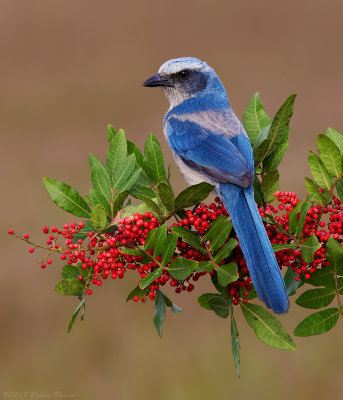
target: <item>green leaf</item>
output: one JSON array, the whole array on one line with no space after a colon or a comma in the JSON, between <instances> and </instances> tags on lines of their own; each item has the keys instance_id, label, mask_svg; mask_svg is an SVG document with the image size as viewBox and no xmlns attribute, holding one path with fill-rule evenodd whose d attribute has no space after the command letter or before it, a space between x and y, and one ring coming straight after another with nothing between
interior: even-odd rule
<instances>
[{"instance_id":1,"label":"green leaf","mask_svg":"<svg viewBox=\"0 0 343 400\"><path fill-rule=\"evenodd\" d=\"M279 250L290 249L296 249L298 247L297 244L293 243L286 243L284 244L272 244L273 251L276 252L281 251Z\"/></svg>"},{"instance_id":2,"label":"green leaf","mask_svg":"<svg viewBox=\"0 0 343 400\"><path fill-rule=\"evenodd\" d=\"M327 136L328 137L334 142L341 152L342 154L343 152L343 135L334 129L330 127L329 127L326 132Z\"/></svg>"},{"instance_id":3,"label":"green leaf","mask_svg":"<svg viewBox=\"0 0 343 400\"><path fill-rule=\"evenodd\" d=\"M152 185L150 181L145 177L143 172L141 172L134 184L131 186L130 190L130 194L134 197L138 199L141 199L142 197L146 197L151 199L156 197L156 192L152 189L151 185Z\"/></svg>"},{"instance_id":4,"label":"green leaf","mask_svg":"<svg viewBox=\"0 0 343 400\"><path fill-rule=\"evenodd\" d=\"M336 185L336 189L338 196L342 202L343 198L343 179L342 179L338 181Z\"/></svg>"},{"instance_id":5,"label":"green leaf","mask_svg":"<svg viewBox=\"0 0 343 400\"><path fill-rule=\"evenodd\" d=\"M158 291L163 295L165 303L165 304L167 307L171 307L173 312L181 312L182 310L181 308L176 305L160 290Z\"/></svg>"},{"instance_id":6,"label":"green leaf","mask_svg":"<svg viewBox=\"0 0 343 400\"><path fill-rule=\"evenodd\" d=\"M272 347L283 350L296 350L296 347L292 339L275 316L259 305L248 303L246 304L240 303L241 308L249 326L253 328L258 339L259 339L264 343Z\"/></svg>"},{"instance_id":7,"label":"green leaf","mask_svg":"<svg viewBox=\"0 0 343 400\"><path fill-rule=\"evenodd\" d=\"M85 298L82 298L81 302L78 305L74 310L72 315L70 319L68 324L67 333L69 333L70 332L73 325L80 310L84 305L85 303Z\"/></svg>"},{"instance_id":8,"label":"green leaf","mask_svg":"<svg viewBox=\"0 0 343 400\"><path fill-rule=\"evenodd\" d=\"M205 261L203 262L199 262L196 269L197 272L202 272L204 271L210 273L214 268L214 266L211 261Z\"/></svg>"},{"instance_id":9,"label":"green leaf","mask_svg":"<svg viewBox=\"0 0 343 400\"><path fill-rule=\"evenodd\" d=\"M324 188L329 190L331 188L332 184L332 179L329 173L321 160L316 154L311 151L310 152L308 158L308 162L310 169L312 175L317 184L323 188Z\"/></svg>"},{"instance_id":10,"label":"green leaf","mask_svg":"<svg viewBox=\"0 0 343 400\"><path fill-rule=\"evenodd\" d=\"M117 189L121 191L121 192L130 190L132 187L137 181L141 174L142 170L139 168L135 170L134 170L127 180L122 184L121 183L120 188Z\"/></svg>"},{"instance_id":11,"label":"green leaf","mask_svg":"<svg viewBox=\"0 0 343 400\"><path fill-rule=\"evenodd\" d=\"M65 279L77 279L79 275L80 275L79 270L76 266L72 265L65 265L62 270L62 278Z\"/></svg>"},{"instance_id":12,"label":"green leaf","mask_svg":"<svg viewBox=\"0 0 343 400\"><path fill-rule=\"evenodd\" d=\"M112 185L116 190L121 191L127 190L130 188L127 184L130 176L134 170L136 164L135 155L131 153L126 159L121 161L121 163L118 163L114 172L113 177ZM138 169L135 172L136 181L142 170ZM131 186L133 185L135 181L132 181Z\"/></svg>"},{"instance_id":13,"label":"green leaf","mask_svg":"<svg viewBox=\"0 0 343 400\"><path fill-rule=\"evenodd\" d=\"M93 206L95 206L99 204L101 204L106 211L108 215L111 215L111 210L110 203L103 197L101 193L97 192L93 189L90 189L89 192L89 196L91 200Z\"/></svg>"},{"instance_id":14,"label":"green leaf","mask_svg":"<svg viewBox=\"0 0 343 400\"><path fill-rule=\"evenodd\" d=\"M176 225L171 227L174 233L181 237L182 241L186 242L188 244L199 251L203 254L207 254L205 249L201 246L201 240L199 236L188 229L181 226Z\"/></svg>"},{"instance_id":15,"label":"green leaf","mask_svg":"<svg viewBox=\"0 0 343 400\"><path fill-rule=\"evenodd\" d=\"M154 249L154 257L156 257L160 255L164 250L166 246L167 232L167 226L165 223L158 228L156 233L154 237L155 242Z\"/></svg>"},{"instance_id":16,"label":"green leaf","mask_svg":"<svg viewBox=\"0 0 343 400\"><path fill-rule=\"evenodd\" d=\"M174 234L168 234L167 238L166 239L165 246L162 255L161 263L166 266L170 261L173 256L174 255L178 240L178 235L173 233Z\"/></svg>"},{"instance_id":17,"label":"green leaf","mask_svg":"<svg viewBox=\"0 0 343 400\"><path fill-rule=\"evenodd\" d=\"M227 299L220 295L215 295L209 299L209 304L211 308L219 317L223 318L227 318L227 317L229 313L229 304L227 300Z\"/></svg>"},{"instance_id":18,"label":"green leaf","mask_svg":"<svg viewBox=\"0 0 343 400\"><path fill-rule=\"evenodd\" d=\"M268 124L261 130L255 140L253 148L253 151L256 152L256 151L261 144L263 142L267 139L269 130L271 126L271 124Z\"/></svg>"},{"instance_id":19,"label":"green leaf","mask_svg":"<svg viewBox=\"0 0 343 400\"><path fill-rule=\"evenodd\" d=\"M306 283L317 287L322 286L332 287L333 284L334 286L334 279L332 271L329 266L324 269L320 269L313 273L307 281L306 279Z\"/></svg>"},{"instance_id":20,"label":"green leaf","mask_svg":"<svg viewBox=\"0 0 343 400\"><path fill-rule=\"evenodd\" d=\"M95 191L100 194L109 204L112 198L111 183L108 174L103 174L103 171L96 165L94 165L91 172L91 178Z\"/></svg>"},{"instance_id":21,"label":"green leaf","mask_svg":"<svg viewBox=\"0 0 343 400\"><path fill-rule=\"evenodd\" d=\"M158 333L161 338L162 334L162 324L164 319L165 313L165 302L163 294L158 290L156 293L155 304L155 313L153 319L153 321L156 327Z\"/></svg>"},{"instance_id":22,"label":"green leaf","mask_svg":"<svg viewBox=\"0 0 343 400\"><path fill-rule=\"evenodd\" d=\"M121 218L125 218L125 217L134 215L136 213L140 214L144 214L145 212L150 211L148 207L145 203L140 203L142 204L134 205L130 204L125 206L125 208L121 210Z\"/></svg>"},{"instance_id":23,"label":"green leaf","mask_svg":"<svg viewBox=\"0 0 343 400\"><path fill-rule=\"evenodd\" d=\"M343 250L341 246L337 240L336 240L331 236L330 236L327 242L326 251L326 257L330 263L331 265L336 271L342 268L343 262Z\"/></svg>"},{"instance_id":24,"label":"green leaf","mask_svg":"<svg viewBox=\"0 0 343 400\"><path fill-rule=\"evenodd\" d=\"M232 238L226 243L214 257L214 261L217 263L218 263L222 260L228 258L232 251L238 244L237 240L236 240Z\"/></svg>"},{"instance_id":25,"label":"green leaf","mask_svg":"<svg viewBox=\"0 0 343 400\"><path fill-rule=\"evenodd\" d=\"M337 308L330 308L328 309L322 310L311 315L305 319L296 327L294 331L294 335L303 337L321 334L330 330L334 327L337 322L339 316L339 312Z\"/></svg>"},{"instance_id":26,"label":"green leaf","mask_svg":"<svg viewBox=\"0 0 343 400\"><path fill-rule=\"evenodd\" d=\"M112 205L113 211L113 216L115 216L119 210L120 211L123 207L124 203L127 198L129 194L128 190L123 192L121 192L117 193L113 200L113 207Z\"/></svg>"},{"instance_id":27,"label":"green leaf","mask_svg":"<svg viewBox=\"0 0 343 400\"><path fill-rule=\"evenodd\" d=\"M127 153L128 155L133 154L135 155L135 159L136 163L139 167L143 168L144 165L142 152L141 151L136 144L128 140L127 141Z\"/></svg>"},{"instance_id":28,"label":"green leaf","mask_svg":"<svg viewBox=\"0 0 343 400\"><path fill-rule=\"evenodd\" d=\"M303 229L308 211L311 205L310 201L310 197L308 197L301 205L300 213L297 230L296 229L295 235L296 237L300 237L302 235Z\"/></svg>"},{"instance_id":29,"label":"green leaf","mask_svg":"<svg viewBox=\"0 0 343 400\"><path fill-rule=\"evenodd\" d=\"M175 200L175 209L181 209L191 207L198 204L202 201L207 198L210 193L214 188L214 186L207 183L203 182L198 184L190 186L179 194Z\"/></svg>"},{"instance_id":30,"label":"green leaf","mask_svg":"<svg viewBox=\"0 0 343 400\"><path fill-rule=\"evenodd\" d=\"M106 168L108 172L110 179L111 184L115 183L114 182L114 176L119 177L121 169L125 166L125 164L127 157L127 143L124 130L119 130L116 134L111 142L107 153L106 164Z\"/></svg>"},{"instance_id":31,"label":"green leaf","mask_svg":"<svg viewBox=\"0 0 343 400\"><path fill-rule=\"evenodd\" d=\"M299 222L297 213L300 213L303 202L298 202L298 204L289 212L288 216L289 224L288 223L290 233L295 233L298 228L298 222ZM302 233L302 226L300 229Z\"/></svg>"},{"instance_id":32,"label":"green leaf","mask_svg":"<svg viewBox=\"0 0 343 400\"><path fill-rule=\"evenodd\" d=\"M286 289L287 295L290 296L295 294L297 289L303 285L303 281L302 280L296 281L295 278L297 275L295 270L294 272L291 268L287 268L287 270L284 276L285 285Z\"/></svg>"},{"instance_id":33,"label":"green leaf","mask_svg":"<svg viewBox=\"0 0 343 400\"><path fill-rule=\"evenodd\" d=\"M217 293L205 293L200 296L199 296L197 300L202 308L209 310L211 310L211 307L209 301L212 297L220 295Z\"/></svg>"},{"instance_id":34,"label":"green leaf","mask_svg":"<svg viewBox=\"0 0 343 400\"><path fill-rule=\"evenodd\" d=\"M228 238L230 233L233 226L232 222L227 220L227 216L219 216L211 225L209 229L204 236L206 240L211 241L210 248L211 251L217 251L225 242Z\"/></svg>"},{"instance_id":35,"label":"green leaf","mask_svg":"<svg viewBox=\"0 0 343 400\"><path fill-rule=\"evenodd\" d=\"M306 239L305 242L300 245L303 260L308 263L312 263L314 253L321 247L321 245L318 241L317 237L313 234L313 235Z\"/></svg>"},{"instance_id":36,"label":"green leaf","mask_svg":"<svg viewBox=\"0 0 343 400\"><path fill-rule=\"evenodd\" d=\"M260 162L264 160L264 158L269 154L267 153L270 148L271 140L270 138L266 138L266 139L262 141L260 145L255 149L254 150L253 154L254 158L254 162L255 166L259 164Z\"/></svg>"},{"instance_id":37,"label":"green leaf","mask_svg":"<svg viewBox=\"0 0 343 400\"><path fill-rule=\"evenodd\" d=\"M114 127L110 124L108 124L107 127L107 134L108 142L111 142L116 134L117 132Z\"/></svg>"},{"instance_id":38,"label":"green leaf","mask_svg":"<svg viewBox=\"0 0 343 400\"><path fill-rule=\"evenodd\" d=\"M264 200L268 203L272 202L275 199L274 192L278 190L279 188L279 174L278 170L272 170L272 171L265 173L262 178L262 183L261 188L264 195Z\"/></svg>"},{"instance_id":39,"label":"green leaf","mask_svg":"<svg viewBox=\"0 0 343 400\"><path fill-rule=\"evenodd\" d=\"M280 108L276 114L273 120L269 131L268 138L270 141L269 145L265 152L266 156L272 152L276 147L282 139L284 135L288 135L289 129L289 125L293 112L293 107L296 95L292 93L286 100Z\"/></svg>"},{"instance_id":40,"label":"green leaf","mask_svg":"<svg viewBox=\"0 0 343 400\"><path fill-rule=\"evenodd\" d=\"M179 257L174 260L171 264L168 271L173 278L177 280L182 281L189 277L193 272L197 266L197 262L193 260L191 260L181 257Z\"/></svg>"},{"instance_id":41,"label":"green leaf","mask_svg":"<svg viewBox=\"0 0 343 400\"><path fill-rule=\"evenodd\" d=\"M147 140L145 145L144 156L144 169L150 179L156 184L159 182L160 178L166 179L166 175L164 167L164 161L163 154L158 141L156 137L152 134L150 134Z\"/></svg>"},{"instance_id":42,"label":"green leaf","mask_svg":"<svg viewBox=\"0 0 343 400\"><path fill-rule=\"evenodd\" d=\"M236 263L231 263L223 265L222 265L216 270L219 284L224 287L228 285L230 283L237 280L239 277L238 272L238 268Z\"/></svg>"},{"instance_id":43,"label":"green leaf","mask_svg":"<svg viewBox=\"0 0 343 400\"><path fill-rule=\"evenodd\" d=\"M315 309L325 307L329 305L335 297L335 293L333 289L327 288L319 288L317 289L311 289L301 294L295 302L298 305L305 308Z\"/></svg>"},{"instance_id":44,"label":"green leaf","mask_svg":"<svg viewBox=\"0 0 343 400\"><path fill-rule=\"evenodd\" d=\"M107 175L108 177L108 173L105 167L102 163L95 155L91 154L89 154L89 163L91 170L95 167L98 167L101 171L103 175Z\"/></svg>"},{"instance_id":45,"label":"green leaf","mask_svg":"<svg viewBox=\"0 0 343 400\"><path fill-rule=\"evenodd\" d=\"M239 338L238 340L239 335L236 323L232 312L231 313L231 336L232 350L234 362L237 370L237 375L239 378L240 374L240 355L239 353L240 347Z\"/></svg>"},{"instance_id":46,"label":"green leaf","mask_svg":"<svg viewBox=\"0 0 343 400\"><path fill-rule=\"evenodd\" d=\"M333 141L325 135L321 134L317 138L317 142L320 158L323 163L330 174L338 178L342 173L342 157L341 153L339 149Z\"/></svg>"},{"instance_id":47,"label":"green leaf","mask_svg":"<svg viewBox=\"0 0 343 400\"><path fill-rule=\"evenodd\" d=\"M76 295L83 291L85 286L85 282L84 281L80 281L76 278L71 278L73 279L64 279L58 283L55 287L55 291L60 294L67 295Z\"/></svg>"},{"instance_id":48,"label":"green leaf","mask_svg":"<svg viewBox=\"0 0 343 400\"><path fill-rule=\"evenodd\" d=\"M314 182L310 179L306 177L305 178L305 184L307 192L314 195L314 199L319 205L324 206L325 206L326 202L325 198L323 195L318 189Z\"/></svg>"},{"instance_id":49,"label":"green leaf","mask_svg":"<svg viewBox=\"0 0 343 400\"><path fill-rule=\"evenodd\" d=\"M141 200L143 200L147 207L149 211L154 214L155 217L160 218L161 218L160 211L159 207L153 200L146 197L142 196Z\"/></svg>"},{"instance_id":50,"label":"green leaf","mask_svg":"<svg viewBox=\"0 0 343 400\"><path fill-rule=\"evenodd\" d=\"M162 182L157 185L157 191L160 198L162 202L165 206L169 212L174 211L175 205L175 198L173 190L169 184L164 182Z\"/></svg>"},{"instance_id":51,"label":"green leaf","mask_svg":"<svg viewBox=\"0 0 343 400\"><path fill-rule=\"evenodd\" d=\"M251 300L257 297L257 294L255 289L253 287L248 293L247 299L250 300Z\"/></svg>"},{"instance_id":52,"label":"green leaf","mask_svg":"<svg viewBox=\"0 0 343 400\"><path fill-rule=\"evenodd\" d=\"M213 274L212 276L211 274L211 280L214 286L218 291L218 292L223 293L224 291L224 289L218 282L217 274Z\"/></svg>"},{"instance_id":53,"label":"green leaf","mask_svg":"<svg viewBox=\"0 0 343 400\"><path fill-rule=\"evenodd\" d=\"M265 202L262 190L260 181L257 176L256 174L255 176L253 185L255 202L259 205L262 206L266 203Z\"/></svg>"},{"instance_id":54,"label":"green leaf","mask_svg":"<svg viewBox=\"0 0 343 400\"><path fill-rule=\"evenodd\" d=\"M102 229L106 226L107 220L106 212L103 207L99 204L92 209L91 217L91 221L94 228L94 229L98 231Z\"/></svg>"},{"instance_id":55,"label":"green leaf","mask_svg":"<svg viewBox=\"0 0 343 400\"><path fill-rule=\"evenodd\" d=\"M152 283L153 283L155 279L159 278L162 274L162 268L158 268L152 272L144 278L142 278L139 282L139 286L141 289L145 289L147 287Z\"/></svg>"},{"instance_id":56,"label":"green leaf","mask_svg":"<svg viewBox=\"0 0 343 400\"><path fill-rule=\"evenodd\" d=\"M156 236L158 229L159 228L154 228L156 229L152 229L148 234L146 238L145 244L144 246L145 250L149 250L153 248L155 246L156 242Z\"/></svg>"},{"instance_id":57,"label":"green leaf","mask_svg":"<svg viewBox=\"0 0 343 400\"><path fill-rule=\"evenodd\" d=\"M136 286L128 295L126 301L126 302L133 299L133 297L138 296L136 297L143 298L146 296L147 290L148 289L143 290L138 286Z\"/></svg>"},{"instance_id":58,"label":"green leaf","mask_svg":"<svg viewBox=\"0 0 343 400\"><path fill-rule=\"evenodd\" d=\"M252 147L256 138L259 133L266 125L270 124L271 120L264 107L259 97L259 93L255 93L249 103L244 113L243 121L244 127L249 137Z\"/></svg>"},{"instance_id":59,"label":"green leaf","mask_svg":"<svg viewBox=\"0 0 343 400\"><path fill-rule=\"evenodd\" d=\"M263 170L266 172L273 171L271 170L277 169L281 162L283 157L289 146L289 143L283 143L280 142L280 143L263 161Z\"/></svg>"},{"instance_id":60,"label":"green leaf","mask_svg":"<svg viewBox=\"0 0 343 400\"><path fill-rule=\"evenodd\" d=\"M68 185L60 181L45 177L44 177L43 181L45 188L53 202L59 207L64 210L76 216L90 218L91 210L88 204L76 190Z\"/></svg>"},{"instance_id":61,"label":"green leaf","mask_svg":"<svg viewBox=\"0 0 343 400\"><path fill-rule=\"evenodd\" d=\"M94 232L94 228L90 220L86 220L82 222L84 222L84 226L81 230L76 232L73 236L73 244L78 243L76 242L80 239L83 240L88 237L88 232Z\"/></svg>"}]
</instances>

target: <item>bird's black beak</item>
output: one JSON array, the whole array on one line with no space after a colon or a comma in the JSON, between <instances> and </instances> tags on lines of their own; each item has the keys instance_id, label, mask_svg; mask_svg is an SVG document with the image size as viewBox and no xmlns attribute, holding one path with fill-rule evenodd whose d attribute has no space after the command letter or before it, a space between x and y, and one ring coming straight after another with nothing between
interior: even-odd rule
<instances>
[{"instance_id":1,"label":"bird's black beak","mask_svg":"<svg viewBox=\"0 0 343 400\"><path fill-rule=\"evenodd\" d=\"M159 73L146 80L143 84L143 86L146 87L158 87L171 86L170 83L169 79L162 77Z\"/></svg>"}]
</instances>

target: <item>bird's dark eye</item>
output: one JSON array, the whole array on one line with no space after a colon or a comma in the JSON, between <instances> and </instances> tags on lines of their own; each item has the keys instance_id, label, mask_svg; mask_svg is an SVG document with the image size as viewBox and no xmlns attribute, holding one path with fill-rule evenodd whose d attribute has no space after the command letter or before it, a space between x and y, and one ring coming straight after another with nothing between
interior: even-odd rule
<instances>
[{"instance_id":1,"label":"bird's dark eye","mask_svg":"<svg viewBox=\"0 0 343 400\"><path fill-rule=\"evenodd\" d=\"M189 73L189 70L185 70L187 69L181 71L177 74L181 77L184 78L188 77Z\"/></svg>"}]
</instances>

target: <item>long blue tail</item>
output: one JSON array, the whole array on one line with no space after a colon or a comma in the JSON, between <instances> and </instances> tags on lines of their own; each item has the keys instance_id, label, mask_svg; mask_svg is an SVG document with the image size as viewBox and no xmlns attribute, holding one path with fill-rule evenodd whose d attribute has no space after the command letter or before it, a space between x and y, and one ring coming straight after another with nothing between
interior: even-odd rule
<instances>
[{"instance_id":1,"label":"long blue tail","mask_svg":"<svg viewBox=\"0 0 343 400\"><path fill-rule=\"evenodd\" d=\"M244 188L228 183L226 184L219 184L217 191L225 207L230 215L240 243L241 249L246 260L248 269L258 296L270 308L276 313L287 313L289 306L289 302L283 278L268 237L259 213L254 198L253 187Z\"/></svg>"}]
</instances>

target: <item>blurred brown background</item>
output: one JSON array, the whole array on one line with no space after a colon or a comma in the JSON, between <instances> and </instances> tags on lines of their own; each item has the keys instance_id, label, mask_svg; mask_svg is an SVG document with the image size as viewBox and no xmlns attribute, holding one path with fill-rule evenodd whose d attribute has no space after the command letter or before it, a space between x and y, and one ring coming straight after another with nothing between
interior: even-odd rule
<instances>
[{"instance_id":1,"label":"blurred brown background","mask_svg":"<svg viewBox=\"0 0 343 400\"><path fill-rule=\"evenodd\" d=\"M88 301L86 320L75 325L71 334L65 334L68 319L76 303L74 299L55 294L53 288L60 277L60 267L57 262L43 272L38 265L39 254L29 255L27 245L8 237L7 230L11 227L22 233L29 232L36 240L42 240L40 229L44 224L59 226L74 219L56 208L45 192L41 181L44 175L65 181L85 193L89 186L88 152L92 152L104 159L106 148L106 123L126 129L128 137L142 147L149 132L154 131L166 150L166 163L173 162L162 135L162 120L168 104L160 91L143 88L141 84L167 59L182 56L194 56L208 61L216 70L228 90L231 104L240 118L253 93L259 90L266 108L272 115L290 93L298 93L291 129L291 145L281 167L281 189L304 193L304 175L309 172L305 166L308 148L316 149L315 137L329 125L343 132L342 81L343 60L342 43L342 25L343 5L342 1L218 1L103 1L1 0L0 5L0 67L1 181L2 185L1 210L2 279L0 283L1 307L1 336L0 397L18 392L54 398L56 390L64 398L91 399L249 399L342 399L342 322L332 331L320 337L296 338L298 352L284 352L271 349L258 341L240 315L238 321L241 342L242 378L236 379L231 353L228 322L198 307L196 298L208 285L204 280L198 282L195 293L171 297L185 310L177 316L167 312L162 341L157 335L152 322L153 305L125 303L126 294L135 284L135 277L128 274L124 281L107 281ZM280 318L290 333L300 320L310 313L293 305L290 314ZM179 190L186 186L173 164L174 182Z\"/></svg>"}]
</instances>

